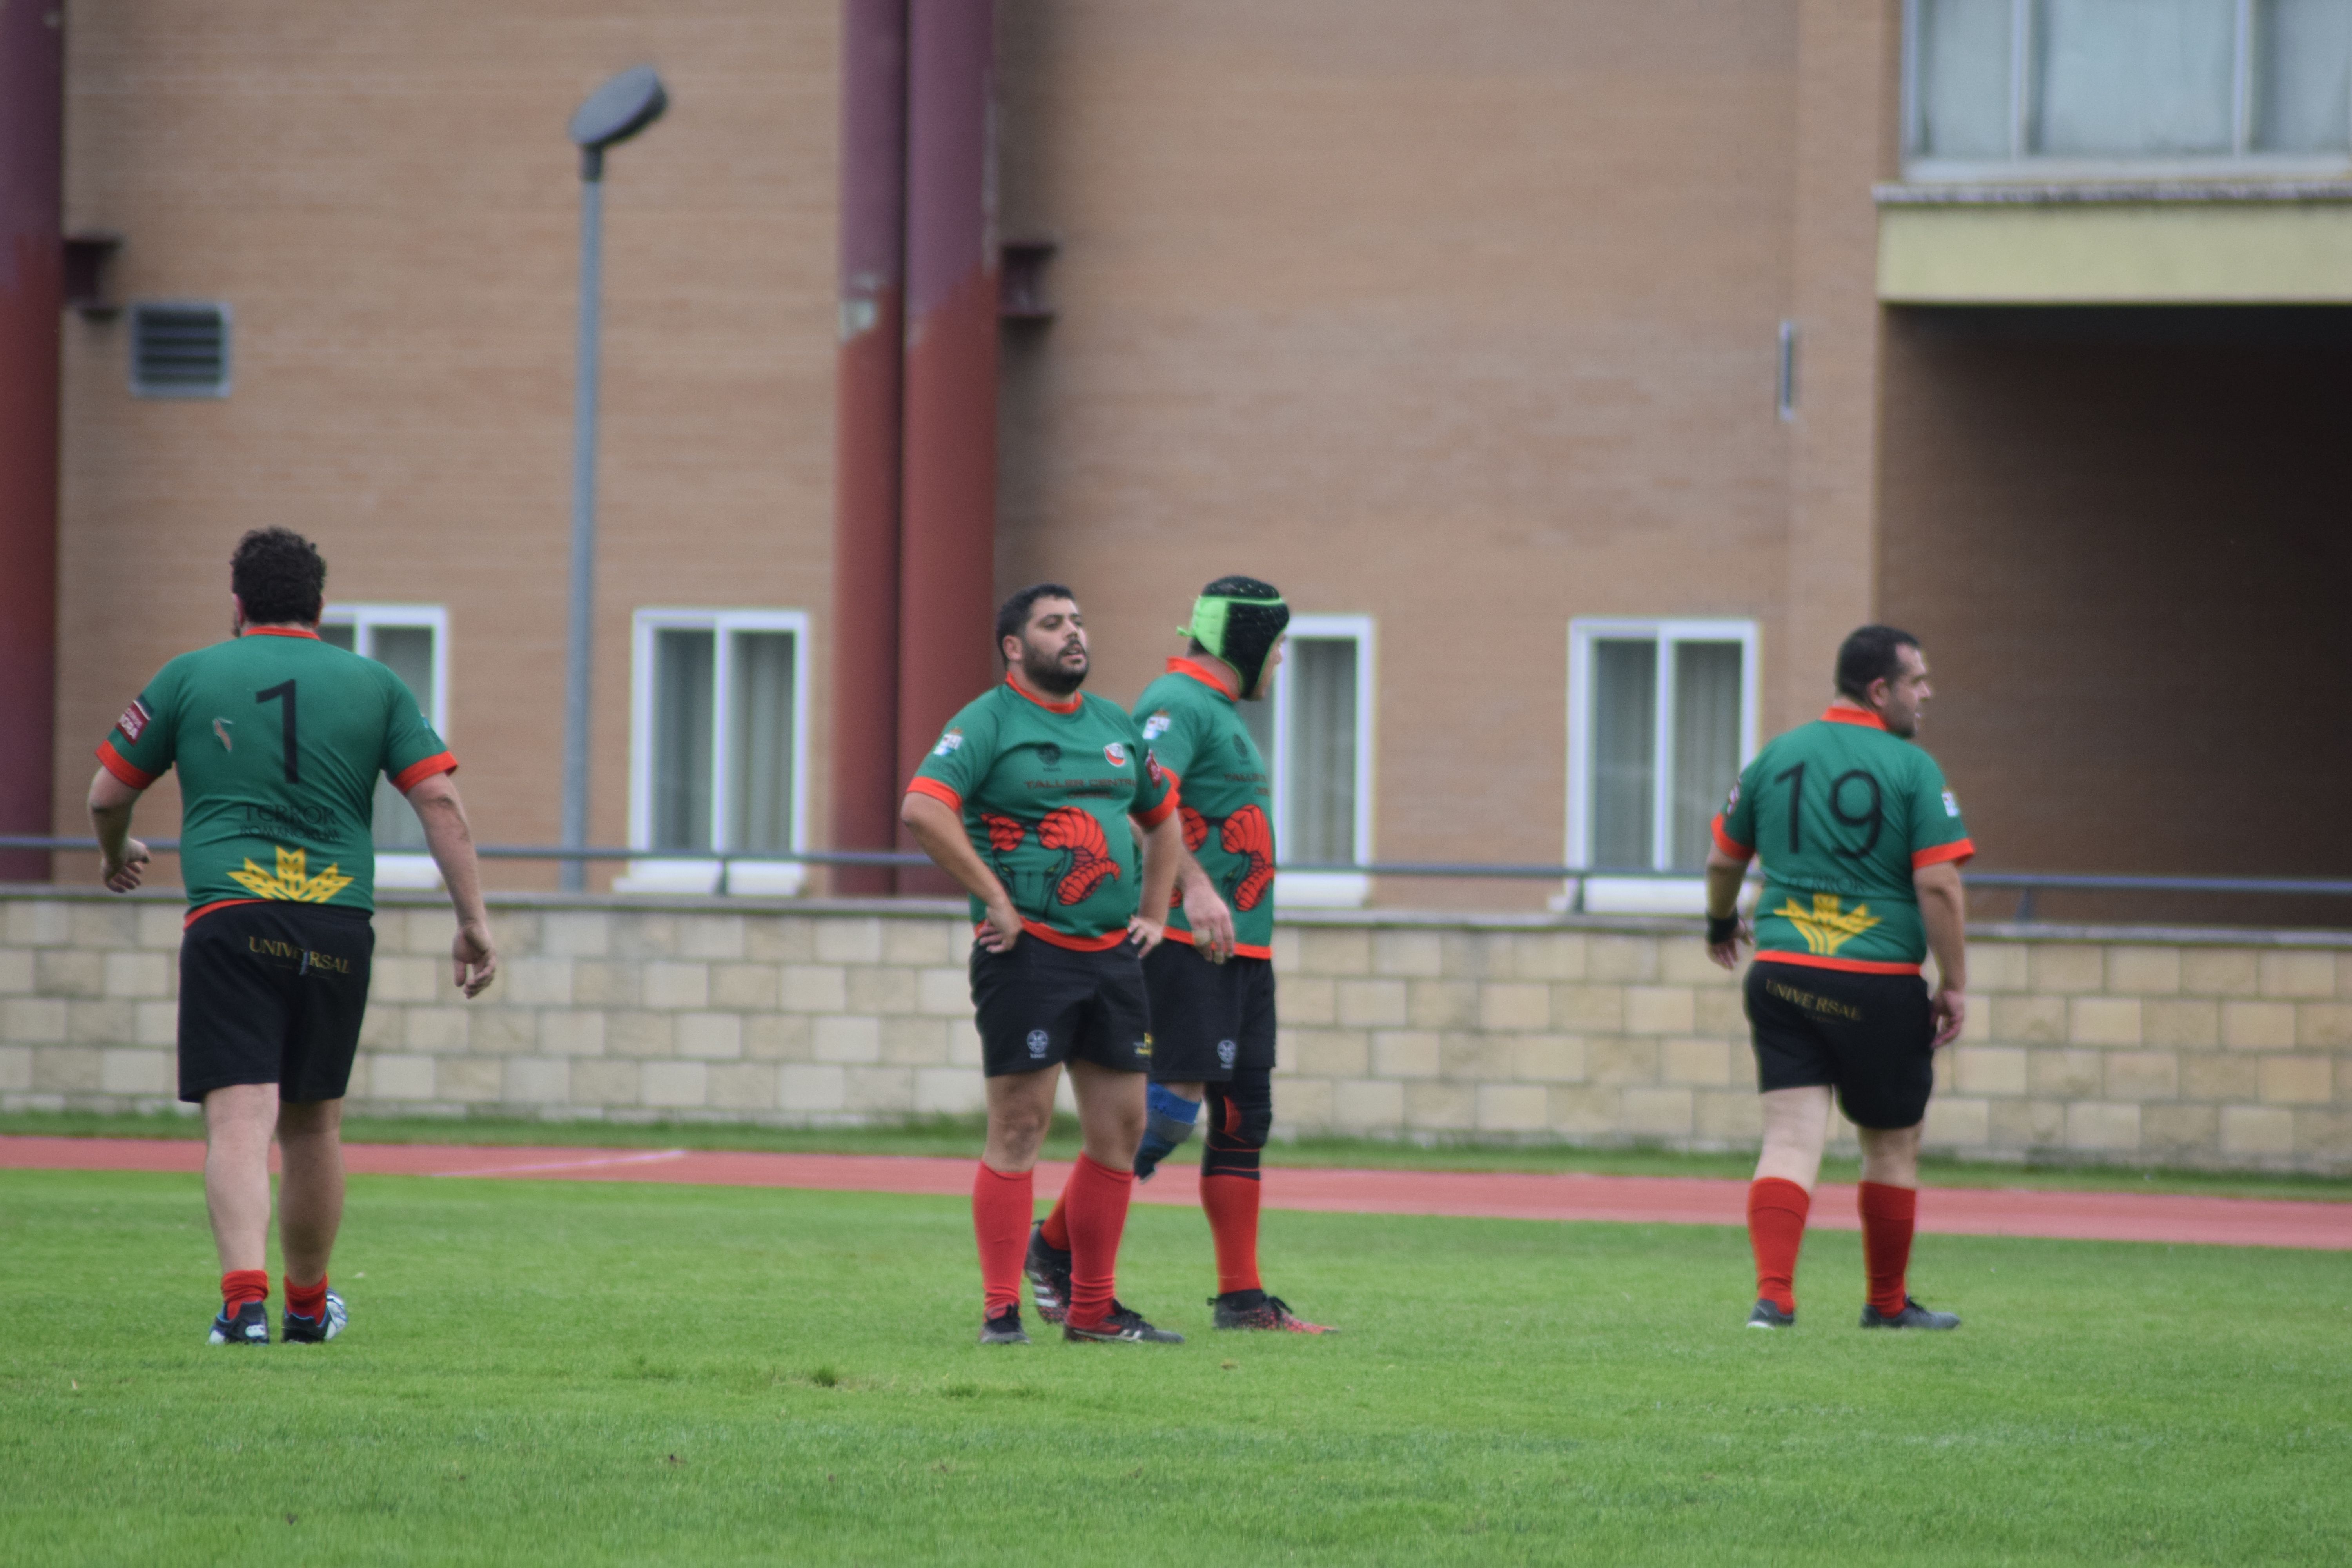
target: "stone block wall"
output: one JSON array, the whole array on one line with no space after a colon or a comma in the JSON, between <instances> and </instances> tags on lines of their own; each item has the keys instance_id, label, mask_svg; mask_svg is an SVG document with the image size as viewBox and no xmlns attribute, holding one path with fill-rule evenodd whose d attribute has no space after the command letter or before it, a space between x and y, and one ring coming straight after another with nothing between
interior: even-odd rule
<instances>
[{"instance_id":1,"label":"stone block wall","mask_svg":"<svg viewBox=\"0 0 2352 1568\"><path fill-rule=\"evenodd\" d=\"M943 903L505 897L493 903L503 974L488 997L467 1004L450 987L446 906L394 895L379 912L373 1000L352 1089L354 1110L814 1122L975 1111L983 1092L963 970L968 931L957 907ZM1707 964L1690 921L1303 910L1276 930L1282 1016L1277 1130L1743 1147L1759 1136L1758 1108L1737 983ZM1963 1039L1941 1056L1927 1134L1934 1148L1966 1155L2352 1172L2352 934L2011 927L1972 931L1970 1016ZM171 1102L179 904L22 888L0 891L0 1105L127 1109Z\"/></svg>"}]
</instances>

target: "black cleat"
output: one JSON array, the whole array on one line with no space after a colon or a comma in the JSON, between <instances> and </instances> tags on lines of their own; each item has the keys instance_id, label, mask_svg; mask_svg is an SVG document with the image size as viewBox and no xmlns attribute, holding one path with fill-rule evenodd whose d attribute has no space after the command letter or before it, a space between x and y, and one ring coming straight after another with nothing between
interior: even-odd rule
<instances>
[{"instance_id":1,"label":"black cleat","mask_svg":"<svg viewBox=\"0 0 2352 1568\"><path fill-rule=\"evenodd\" d=\"M1759 1298L1756 1302L1747 1321L1747 1327L1751 1329L1770 1330L1793 1327L1797 1319L1793 1310L1783 1312L1771 1300Z\"/></svg>"},{"instance_id":2,"label":"black cleat","mask_svg":"<svg viewBox=\"0 0 2352 1568\"><path fill-rule=\"evenodd\" d=\"M259 1300L250 1300L241 1304L233 1317L225 1307L212 1323L208 1339L209 1344L268 1344L269 1333L266 1307Z\"/></svg>"},{"instance_id":3,"label":"black cleat","mask_svg":"<svg viewBox=\"0 0 2352 1568\"><path fill-rule=\"evenodd\" d=\"M1281 1331L1297 1333L1318 1334L1338 1331L1331 1327L1309 1322L1296 1316L1281 1299L1265 1294L1263 1290L1223 1294L1208 1300L1214 1310L1213 1327L1217 1330Z\"/></svg>"},{"instance_id":4,"label":"black cleat","mask_svg":"<svg viewBox=\"0 0 2352 1568\"><path fill-rule=\"evenodd\" d=\"M1017 1304L985 1319L977 1342L981 1344L1026 1344L1032 1342L1024 1329Z\"/></svg>"},{"instance_id":5,"label":"black cleat","mask_svg":"<svg viewBox=\"0 0 2352 1568\"><path fill-rule=\"evenodd\" d=\"M1182 1334L1155 1327L1137 1313L1114 1300L1105 1319L1095 1328L1084 1328L1064 1321L1064 1338L1071 1342L1183 1343Z\"/></svg>"},{"instance_id":6,"label":"black cleat","mask_svg":"<svg viewBox=\"0 0 2352 1568\"><path fill-rule=\"evenodd\" d=\"M285 1343L319 1343L332 1340L343 1331L348 1321L347 1307L340 1296L331 1289L326 1295L322 1315L314 1319L289 1310L283 1316L282 1337Z\"/></svg>"},{"instance_id":7,"label":"black cleat","mask_svg":"<svg viewBox=\"0 0 2352 1568\"><path fill-rule=\"evenodd\" d=\"M1956 1314L1929 1310L1906 1295L1904 1307L1900 1312L1891 1315L1883 1314L1874 1306L1865 1303L1858 1326L1864 1329L1886 1328L1941 1331L1954 1330L1960 1326L1961 1321Z\"/></svg>"},{"instance_id":8,"label":"black cleat","mask_svg":"<svg viewBox=\"0 0 2352 1568\"><path fill-rule=\"evenodd\" d=\"M1034 1225L1024 1264L1024 1272L1030 1284L1038 1315L1048 1324L1061 1324L1066 1321L1070 1290L1071 1252L1054 1247L1043 1238L1041 1220Z\"/></svg>"}]
</instances>

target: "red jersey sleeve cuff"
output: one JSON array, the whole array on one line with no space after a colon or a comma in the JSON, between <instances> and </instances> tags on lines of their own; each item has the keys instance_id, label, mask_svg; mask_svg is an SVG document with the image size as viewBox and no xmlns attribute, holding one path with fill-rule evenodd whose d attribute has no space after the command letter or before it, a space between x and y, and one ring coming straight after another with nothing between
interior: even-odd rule
<instances>
[{"instance_id":1,"label":"red jersey sleeve cuff","mask_svg":"<svg viewBox=\"0 0 2352 1568\"><path fill-rule=\"evenodd\" d=\"M1719 812L1711 821L1710 829L1716 847L1727 858L1743 861L1752 858L1754 852L1752 847L1739 844L1728 836L1724 827L1722 816Z\"/></svg>"},{"instance_id":2,"label":"red jersey sleeve cuff","mask_svg":"<svg viewBox=\"0 0 2352 1568\"><path fill-rule=\"evenodd\" d=\"M1130 814L1148 830L1156 827L1179 810L1180 799L1179 792L1172 787L1168 790L1160 805L1147 813Z\"/></svg>"},{"instance_id":3,"label":"red jersey sleeve cuff","mask_svg":"<svg viewBox=\"0 0 2352 1568\"><path fill-rule=\"evenodd\" d=\"M452 752L445 752L414 763L393 776L391 781L395 788L404 795L429 777L457 771L459 764Z\"/></svg>"},{"instance_id":4,"label":"red jersey sleeve cuff","mask_svg":"<svg viewBox=\"0 0 2352 1568\"><path fill-rule=\"evenodd\" d=\"M922 795L939 800L960 816L962 809L962 796L951 787L937 780L919 775L910 781L908 790L908 795Z\"/></svg>"},{"instance_id":5,"label":"red jersey sleeve cuff","mask_svg":"<svg viewBox=\"0 0 2352 1568\"><path fill-rule=\"evenodd\" d=\"M1915 870L1929 866L1949 862L1960 862L1973 858L1975 851L1972 840L1964 838L1958 841L1916 851L1912 855L1911 863Z\"/></svg>"},{"instance_id":6,"label":"red jersey sleeve cuff","mask_svg":"<svg viewBox=\"0 0 2352 1568\"><path fill-rule=\"evenodd\" d=\"M112 746L110 739L101 742L95 754L107 772L130 787L142 790L152 785L158 775L144 772L122 758Z\"/></svg>"}]
</instances>

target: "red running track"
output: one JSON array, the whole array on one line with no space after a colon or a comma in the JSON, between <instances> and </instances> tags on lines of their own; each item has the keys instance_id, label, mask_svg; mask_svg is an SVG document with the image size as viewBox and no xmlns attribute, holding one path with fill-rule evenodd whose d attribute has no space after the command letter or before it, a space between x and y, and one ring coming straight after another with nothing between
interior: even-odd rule
<instances>
[{"instance_id":1,"label":"red running track","mask_svg":"<svg viewBox=\"0 0 2352 1568\"><path fill-rule=\"evenodd\" d=\"M1307 1211L1650 1224L1744 1226L1747 1183L1730 1180L1495 1173L1268 1167L1264 1199L1268 1207ZM963 1196L971 1193L973 1162L961 1159L704 1151L355 1143L345 1150L352 1173L454 1177L664 1183ZM1986 1188L1930 1188L1920 1194L1919 1227L1924 1233L2352 1250L2352 1203L2259 1200L2160 1194ZM0 1168L199 1173L205 1150L195 1140L125 1140L0 1136ZM1197 1202L1196 1172L1191 1165L1167 1170L1136 1190L1139 1202L1190 1206ZM1828 1228L1858 1229L1853 1187L1825 1184L1816 1193L1812 1222ZM1049 1163L1038 1168L1039 1196L1057 1192L1069 1166Z\"/></svg>"}]
</instances>

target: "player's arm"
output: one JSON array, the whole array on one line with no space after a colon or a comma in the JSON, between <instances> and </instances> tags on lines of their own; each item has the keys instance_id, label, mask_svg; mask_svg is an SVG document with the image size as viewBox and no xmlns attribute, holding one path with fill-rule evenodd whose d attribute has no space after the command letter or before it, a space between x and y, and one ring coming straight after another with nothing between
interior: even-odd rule
<instances>
[{"instance_id":1,"label":"player's arm","mask_svg":"<svg viewBox=\"0 0 2352 1568\"><path fill-rule=\"evenodd\" d=\"M1738 910L1738 900L1749 862L1749 857L1729 855L1719 844L1710 847L1705 868L1708 928L1706 942L1709 958L1727 971L1737 967L1741 942L1753 942L1752 926Z\"/></svg>"},{"instance_id":2,"label":"player's arm","mask_svg":"<svg viewBox=\"0 0 2352 1568\"><path fill-rule=\"evenodd\" d=\"M1003 884L974 848L965 832L959 814L935 795L910 790L902 802L901 819L926 855L984 906L988 932L981 941L990 952L1002 953L1013 948L1022 936L1020 917Z\"/></svg>"},{"instance_id":3,"label":"player's arm","mask_svg":"<svg viewBox=\"0 0 2352 1568\"><path fill-rule=\"evenodd\" d=\"M1966 1013L1965 893L1958 861L1948 860L1918 867L1913 871L1913 883L1928 944L1938 969L1938 986L1932 1003L1936 1030L1933 1045L1939 1048L1958 1037L1964 1026Z\"/></svg>"},{"instance_id":4,"label":"player's arm","mask_svg":"<svg viewBox=\"0 0 2352 1568\"><path fill-rule=\"evenodd\" d=\"M1171 904L1181 863L1186 858L1181 817L1171 809L1146 828L1141 818L1131 818L1142 834L1142 898L1138 913L1130 919L1129 929L1139 954L1148 954L1165 937L1165 919L1154 917L1154 911L1164 912ZM1227 939L1230 942L1230 920L1228 916Z\"/></svg>"},{"instance_id":5,"label":"player's arm","mask_svg":"<svg viewBox=\"0 0 2352 1568\"><path fill-rule=\"evenodd\" d=\"M478 865L470 827L456 784L448 771L431 774L410 787L406 796L422 824L428 848L449 892L459 927L452 945L453 981L469 999L486 990L496 974L497 958L480 887Z\"/></svg>"},{"instance_id":6,"label":"player's arm","mask_svg":"<svg viewBox=\"0 0 2352 1568\"><path fill-rule=\"evenodd\" d=\"M99 768L90 784L87 805L102 857L101 879L110 890L122 894L140 887L150 855L146 845L130 836L132 814L142 791L126 783L105 767Z\"/></svg>"},{"instance_id":7,"label":"player's arm","mask_svg":"<svg viewBox=\"0 0 2352 1568\"><path fill-rule=\"evenodd\" d=\"M1232 912L1216 889L1215 885L1191 850L1182 847L1180 833L1179 852L1181 858L1177 875L1177 890L1181 896L1188 924L1194 936L1196 951L1213 963L1223 963L1233 956L1236 941Z\"/></svg>"}]
</instances>

